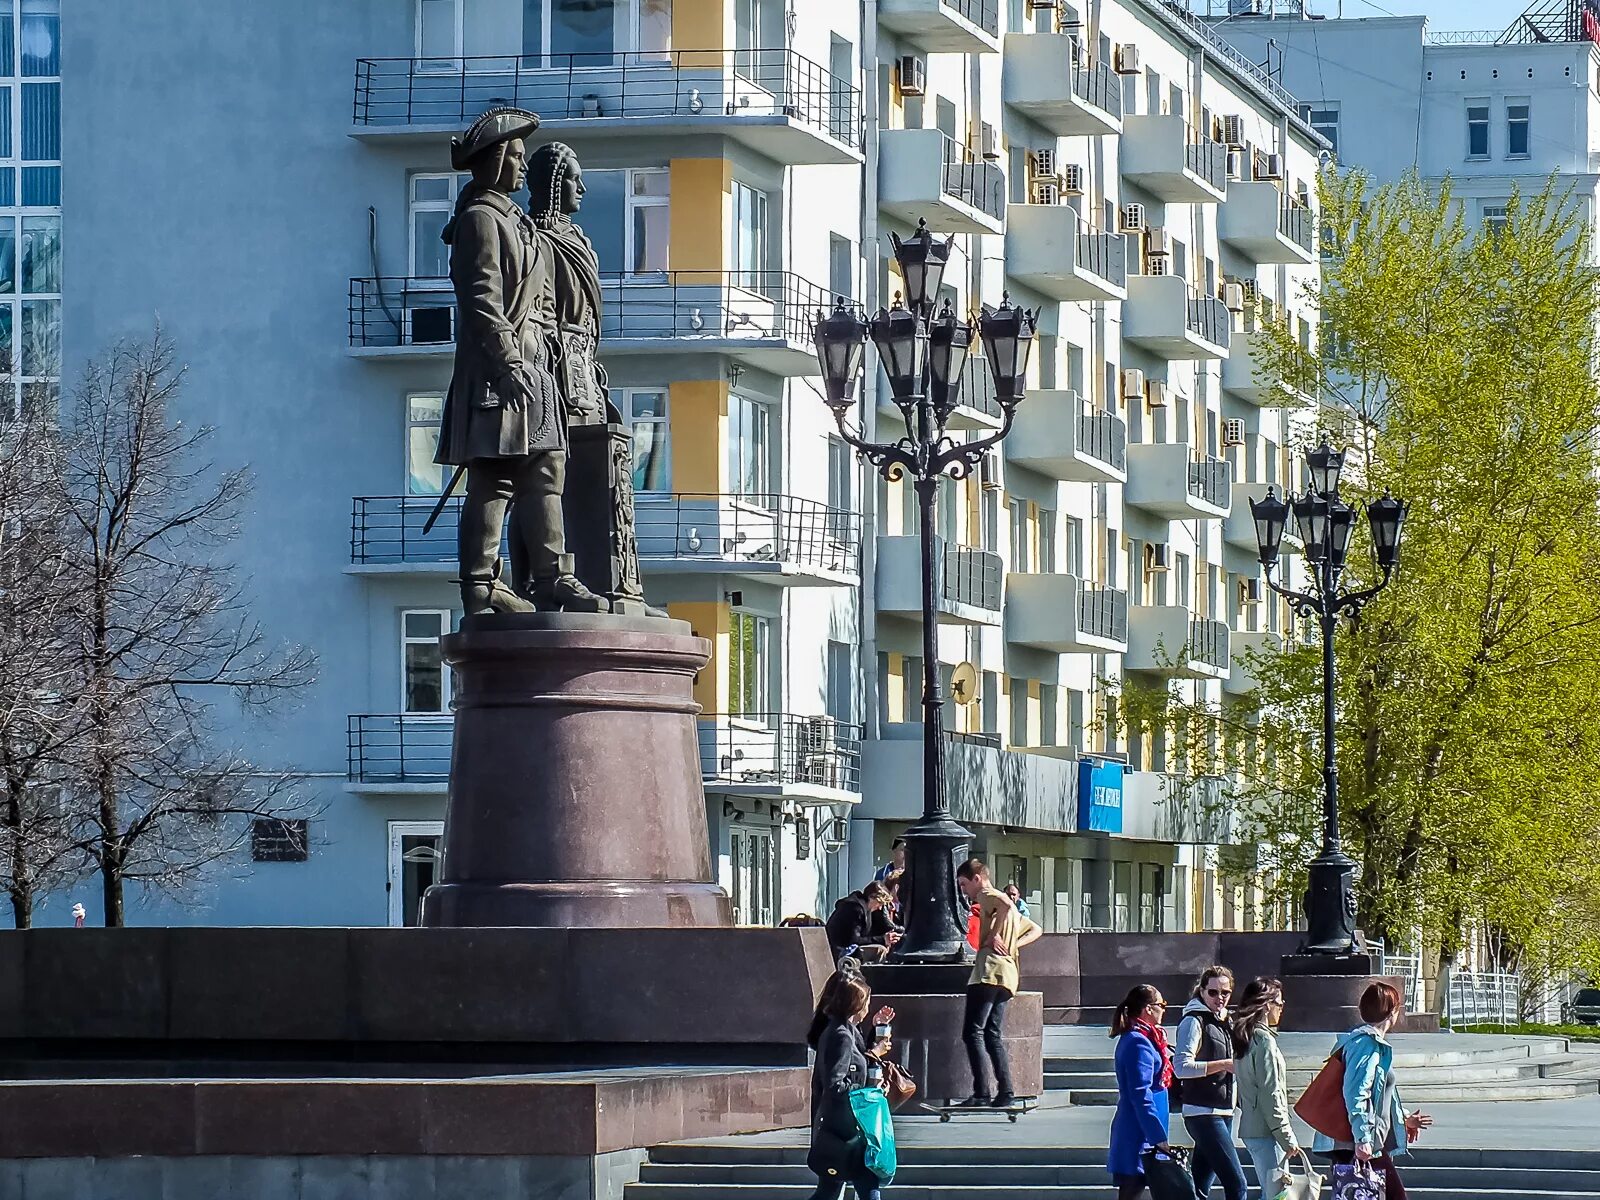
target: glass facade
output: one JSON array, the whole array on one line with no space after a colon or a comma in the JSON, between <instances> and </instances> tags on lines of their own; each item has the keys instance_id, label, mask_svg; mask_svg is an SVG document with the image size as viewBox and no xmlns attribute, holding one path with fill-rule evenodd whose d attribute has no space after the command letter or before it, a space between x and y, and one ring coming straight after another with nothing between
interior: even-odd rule
<instances>
[{"instance_id":1,"label":"glass facade","mask_svg":"<svg viewBox=\"0 0 1600 1200\"><path fill-rule=\"evenodd\" d=\"M59 398L61 351L60 68L60 0L0 0L0 367L6 390L0 402L0 415L9 416L36 405L54 408Z\"/></svg>"}]
</instances>

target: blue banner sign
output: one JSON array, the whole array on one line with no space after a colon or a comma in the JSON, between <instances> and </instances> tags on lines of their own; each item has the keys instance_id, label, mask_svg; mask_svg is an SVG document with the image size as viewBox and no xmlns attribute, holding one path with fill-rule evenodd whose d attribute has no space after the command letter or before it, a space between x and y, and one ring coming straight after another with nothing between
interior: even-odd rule
<instances>
[{"instance_id":1,"label":"blue banner sign","mask_svg":"<svg viewBox=\"0 0 1600 1200\"><path fill-rule=\"evenodd\" d=\"M1078 831L1094 831L1110 833L1121 833L1123 828L1123 787L1124 765L1118 762L1096 759L1080 759L1078 785Z\"/></svg>"}]
</instances>

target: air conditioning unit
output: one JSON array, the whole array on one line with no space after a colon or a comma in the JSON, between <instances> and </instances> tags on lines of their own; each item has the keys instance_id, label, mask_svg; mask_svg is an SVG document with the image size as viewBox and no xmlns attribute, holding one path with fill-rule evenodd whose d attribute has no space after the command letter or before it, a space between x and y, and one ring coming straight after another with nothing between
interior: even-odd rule
<instances>
[{"instance_id":1,"label":"air conditioning unit","mask_svg":"<svg viewBox=\"0 0 1600 1200\"><path fill-rule=\"evenodd\" d=\"M1236 282L1224 283L1222 290L1222 298L1228 311L1235 314L1242 313L1245 308L1245 299L1243 286Z\"/></svg>"},{"instance_id":2,"label":"air conditioning unit","mask_svg":"<svg viewBox=\"0 0 1600 1200\"><path fill-rule=\"evenodd\" d=\"M1170 545L1166 543L1146 543L1145 550L1145 572L1152 574L1165 572L1169 569L1171 554Z\"/></svg>"},{"instance_id":3,"label":"air conditioning unit","mask_svg":"<svg viewBox=\"0 0 1600 1200\"><path fill-rule=\"evenodd\" d=\"M1243 149L1245 144L1244 125L1244 119L1242 115L1236 114L1222 116L1223 141L1235 149Z\"/></svg>"},{"instance_id":4,"label":"air conditioning unit","mask_svg":"<svg viewBox=\"0 0 1600 1200\"><path fill-rule=\"evenodd\" d=\"M997 161L1001 156L998 132L993 125L986 123L980 123L975 140L978 146L981 156L988 161Z\"/></svg>"},{"instance_id":5,"label":"air conditioning unit","mask_svg":"<svg viewBox=\"0 0 1600 1200\"><path fill-rule=\"evenodd\" d=\"M1148 408L1153 409L1165 408L1167 404L1167 386L1164 381L1152 379L1146 382L1146 404Z\"/></svg>"},{"instance_id":6,"label":"air conditioning unit","mask_svg":"<svg viewBox=\"0 0 1600 1200\"><path fill-rule=\"evenodd\" d=\"M898 59L897 72L899 87L902 95L921 96L926 93L926 61L917 55L903 55Z\"/></svg>"},{"instance_id":7,"label":"air conditioning unit","mask_svg":"<svg viewBox=\"0 0 1600 1200\"><path fill-rule=\"evenodd\" d=\"M1124 368L1121 372L1121 398L1126 403L1144 400L1145 396L1146 383L1143 370L1135 368Z\"/></svg>"},{"instance_id":8,"label":"air conditioning unit","mask_svg":"<svg viewBox=\"0 0 1600 1200\"><path fill-rule=\"evenodd\" d=\"M1080 196L1084 194L1086 183L1086 171L1083 166L1076 164L1067 164L1062 171L1062 190L1066 195Z\"/></svg>"},{"instance_id":9,"label":"air conditioning unit","mask_svg":"<svg viewBox=\"0 0 1600 1200\"><path fill-rule=\"evenodd\" d=\"M1227 158L1227 174L1230 180L1244 180L1246 171L1245 155L1242 150L1230 149Z\"/></svg>"},{"instance_id":10,"label":"air conditioning unit","mask_svg":"<svg viewBox=\"0 0 1600 1200\"><path fill-rule=\"evenodd\" d=\"M1148 257L1155 258L1165 258L1171 254L1171 237L1163 227L1150 227L1145 234L1145 252Z\"/></svg>"},{"instance_id":11,"label":"air conditioning unit","mask_svg":"<svg viewBox=\"0 0 1600 1200\"><path fill-rule=\"evenodd\" d=\"M1246 605L1258 603L1261 598L1261 587L1259 578L1252 577L1240 579L1240 597L1241 603Z\"/></svg>"},{"instance_id":12,"label":"air conditioning unit","mask_svg":"<svg viewBox=\"0 0 1600 1200\"><path fill-rule=\"evenodd\" d=\"M1283 178L1282 156L1278 154L1263 154L1256 157L1255 179L1263 181L1274 181L1281 182Z\"/></svg>"},{"instance_id":13,"label":"air conditioning unit","mask_svg":"<svg viewBox=\"0 0 1600 1200\"><path fill-rule=\"evenodd\" d=\"M1036 205L1059 205L1061 198L1061 189L1057 183L1040 181L1036 180L1030 186L1029 203Z\"/></svg>"},{"instance_id":14,"label":"air conditioning unit","mask_svg":"<svg viewBox=\"0 0 1600 1200\"><path fill-rule=\"evenodd\" d=\"M836 787L839 763L837 721L829 716L807 716L801 724L796 749L796 773L800 782Z\"/></svg>"},{"instance_id":15,"label":"air conditioning unit","mask_svg":"<svg viewBox=\"0 0 1600 1200\"><path fill-rule=\"evenodd\" d=\"M1029 150L1028 159L1029 172L1032 178L1047 177L1054 177L1057 173L1057 161L1056 150L1051 148Z\"/></svg>"},{"instance_id":16,"label":"air conditioning unit","mask_svg":"<svg viewBox=\"0 0 1600 1200\"><path fill-rule=\"evenodd\" d=\"M1117 46L1115 54L1115 73L1125 75L1138 75L1141 71L1140 53L1137 44L1125 43Z\"/></svg>"},{"instance_id":17,"label":"air conditioning unit","mask_svg":"<svg viewBox=\"0 0 1600 1200\"><path fill-rule=\"evenodd\" d=\"M1223 422L1223 445L1228 446L1243 446L1245 442L1245 435L1244 420L1237 418L1229 418Z\"/></svg>"},{"instance_id":18,"label":"air conditioning unit","mask_svg":"<svg viewBox=\"0 0 1600 1200\"><path fill-rule=\"evenodd\" d=\"M1146 227L1146 210L1143 204L1131 203L1124 206L1122 210L1122 229L1123 233L1142 232Z\"/></svg>"}]
</instances>

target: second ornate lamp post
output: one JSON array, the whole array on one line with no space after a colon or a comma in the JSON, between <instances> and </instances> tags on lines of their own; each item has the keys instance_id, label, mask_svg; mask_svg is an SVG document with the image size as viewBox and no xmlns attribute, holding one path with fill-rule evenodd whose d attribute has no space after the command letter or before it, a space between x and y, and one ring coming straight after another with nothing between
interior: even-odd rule
<instances>
[{"instance_id":1,"label":"second ornate lamp post","mask_svg":"<svg viewBox=\"0 0 1600 1200\"><path fill-rule=\"evenodd\" d=\"M947 300L935 315L934 308L954 237L939 242L921 221L916 234L905 240L891 234L906 293L867 322L841 299L830 314L817 313L813 336L825 384L825 397L842 437L889 481L910 478L916 493L919 518L923 652L923 815L907 832L906 931L892 958L909 964L959 961L967 955L965 910L956 885L955 868L966 856L972 834L952 818L945 789L943 706L937 647L938 571L942 561L934 533L937 490L941 477L964 478L1010 430L1022 397L1038 315L1004 301L998 309L985 305L976 323L1002 412L1001 428L989 436L962 443L946 432L947 421L959 401L963 370L973 339L973 323L958 319ZM893 442L868 442L848 424L869 335L878 351L894 401L905 420L907 435Z\"/></svg>"},{"instance_id":2,"label":"second ornate lamp post","mask_svg":"<svg viewBox=\"0 0 1600 1200\"><path fill-rule=\"evenodd\" d=\"M1349 955L1353 949L1356 906L1353 882L1355 863L1343 850L1339 826L1335 745L1335 677L1334 636L1340 615L1356 616L1389 582L1398 564L1400 540L1408 505L1385 492L1383 498L1365 503L1375 560L1382 577L1370 588L1345 592L1340 586L1358 510L1341 500L1338 489L1345 454L1324 441L1306 455L1311 481L1304 495L1280 500L1270 486L1264 499L1250 501L1260 558L1269 586L1286 597L1300 617L1320 622L1323 656L1323 727L1324 827L1321 853L1309 866L1309 882L1305 903L1308 934L1306 951L1315 955ZM1307 592L1293 591L1273 579L1285 526L1291 511L1297 523L1313 584Z\"/></svg>"}]
</instances>

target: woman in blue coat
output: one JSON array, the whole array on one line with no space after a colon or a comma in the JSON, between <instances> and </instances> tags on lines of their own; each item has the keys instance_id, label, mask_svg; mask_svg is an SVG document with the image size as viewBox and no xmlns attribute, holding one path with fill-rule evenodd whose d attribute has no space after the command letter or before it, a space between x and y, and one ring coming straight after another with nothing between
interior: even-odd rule
<instances>
[{"instance_id":1,"label":"woman in blue coat","mask_svg":"<svg viewBox=\"0 0 1600 1200\"><path fill-rule=\"evenodd\" d=\"M1111 1128L1108 1168L1118 1189L1119 1200L1139 1200L1146 1192L1142 1154L1153 1148L1168 1153L1169 1090L1173 1075L1173 1058L1160 1023L1167 1006L1158 989L1149 984L1134 987L1115 1011L1110 1036L1119 1039L1114 1053L1119 1100Z\"/></svg>"}]
</instances>

